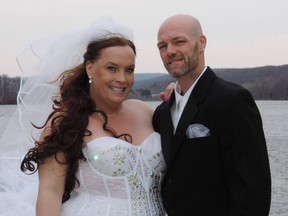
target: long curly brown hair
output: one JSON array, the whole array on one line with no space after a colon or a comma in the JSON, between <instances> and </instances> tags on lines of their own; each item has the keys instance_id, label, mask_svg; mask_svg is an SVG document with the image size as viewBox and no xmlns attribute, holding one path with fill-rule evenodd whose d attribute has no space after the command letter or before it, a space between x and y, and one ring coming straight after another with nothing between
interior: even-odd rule
<instances>
[{"instance_id":1,"label":"long curly brown hair","mask_svg":"<svg viewBox=\"0 0 288 216\"><path fill-rule=\"evenodd\" d=\"M131 47L136 55L136 49L134 44L129 40L116 36L114 36L109 38L91 42L87 47L87 51L84 55L84 62L80 65L72 69L63 72L56 81L60 81L60 96L55 96L53 99L53 111L48 117L43 126L32 125L38 129L43 129L50 120L51 124L51 128L49 134L45 136L41 142L36 140L35 142L35 146L28 151L21 163L20 167L23 173L29 171L31 175L38 170L38 166L44 163L45 159L51 156L54 156L57 162L63 164L67 164L68 168L66 176L64 193L62 198L62 202L66 201L70 198L70 194L75 187L80 185L76 177L76 173L79 167L78 160L86 160L82 152L83 142L84 136L88 136L92 134L87 128L89 116L95 112L100 112L104 118L103 129L112 136L119 138L123 136L126 141L132 142L132 137L128 134L124 134L118 135L113 129L108 127L107 122L107 115L102 111L97 109L97 105L92 99L89 94L89 81L86 71L86 66L87 62L96 62L101 56L101 50L108 47L121 46L127 46ZM58 152L64 153L65 161L60 161L57 157Z\"/></svg>"}]
</instances>

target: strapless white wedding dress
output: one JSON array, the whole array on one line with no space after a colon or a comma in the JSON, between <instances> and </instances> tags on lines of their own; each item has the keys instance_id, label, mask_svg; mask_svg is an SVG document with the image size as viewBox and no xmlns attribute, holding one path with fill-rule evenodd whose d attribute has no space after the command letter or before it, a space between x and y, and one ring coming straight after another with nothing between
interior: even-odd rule
<instances>
[{"instance_id":1,"label":"strapless white wedding dress","mask_svg":"<svg viewBox=\"0 0 288 216\"><path fill-rule=\"evenodd\" d=\"M133 145L125 141L111 137L103 137L95 139L89 142L83 150L86 160L80 161L77 177L80 183L80 187L74 189L69 200L64 203L62 209L61 216L93 216L91 215L108 216L161 216L165 215L160 192L162 180L163 179L166 167L161 149L160 134L153 132L138 146ZM22 207L22 215L28 215L23 213L29 206ZM35 192L38 190L29 190ZM25 195L26 199L30 197ZM14 200L18 203L20 200Z\"/></svg>"}]
</instances>

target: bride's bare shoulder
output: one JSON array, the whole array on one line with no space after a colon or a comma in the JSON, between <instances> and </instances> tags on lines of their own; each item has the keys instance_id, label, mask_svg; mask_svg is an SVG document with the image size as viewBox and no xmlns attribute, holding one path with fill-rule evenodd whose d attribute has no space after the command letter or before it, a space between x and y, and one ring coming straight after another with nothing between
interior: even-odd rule
<instances>
[{"instance_id":1,"label":"bride's bare shoulder","mask_svg":"<svg viewBox=\"0 0 288 216\"><path fill-rule=\"evenodd\" d=\"M125 106L129 107L131 109L136 110L143 113L144 112L146 112L150 114L154 112L154 109L146 102L136 99L128 99L124 101Z\"/></svg>"}]
</instances>

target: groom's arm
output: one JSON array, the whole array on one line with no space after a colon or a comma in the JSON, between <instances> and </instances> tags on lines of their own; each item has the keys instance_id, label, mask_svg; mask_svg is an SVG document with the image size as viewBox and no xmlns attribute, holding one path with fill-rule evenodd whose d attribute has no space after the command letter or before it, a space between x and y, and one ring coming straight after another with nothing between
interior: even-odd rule
<instances>
[{"instance_id":1,"label":"groom's arm","mask_svg":"<svg viewBox=\"0 0 288 216\"><path fill-rule=\"evenodd\" d=\"M221 151L227 175L227 179L230 195L230 216L246 216L250 215L257 216L268 216L269 214L271 198L271 180L269 163L266 143L263 130L261 117L257 107L250 93L245 90L241 90L233 99L224 112L226 116L223 122L221 144Z\"/></svg>"}]
</instances>

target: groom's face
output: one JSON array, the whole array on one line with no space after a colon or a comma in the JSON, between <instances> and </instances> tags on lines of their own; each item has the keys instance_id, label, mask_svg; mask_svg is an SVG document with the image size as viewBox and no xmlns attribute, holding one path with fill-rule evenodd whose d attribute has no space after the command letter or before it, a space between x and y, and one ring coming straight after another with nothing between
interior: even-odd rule
<instances>
[{"instance_id":1,"label":"groom's face","mask_svg":"<svg viewBox=\"0 0 288 216\"><path fill-rule=\"evenodd\" d=\"M172 77L178 78L183 76L188 73L193 71L197 66L199 62L199 53L198 36L189 34L185 26L182 26L170 24L171 25L162 26L159 31L158 36L158 44L157 44L160 54L162 60L165 67Z\"/></svg>"}]
</instances>

